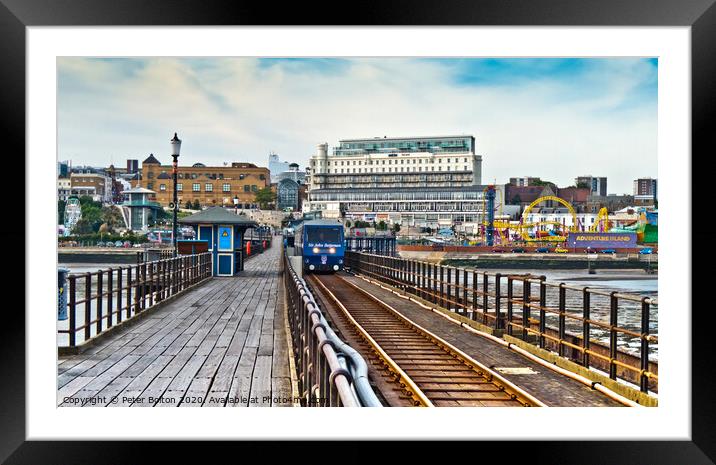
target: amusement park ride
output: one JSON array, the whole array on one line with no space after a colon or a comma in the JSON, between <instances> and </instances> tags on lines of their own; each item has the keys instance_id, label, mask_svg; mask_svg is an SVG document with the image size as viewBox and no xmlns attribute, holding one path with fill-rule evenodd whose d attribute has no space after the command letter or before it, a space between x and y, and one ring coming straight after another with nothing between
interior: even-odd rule
<instances>
[{"instance_id":1,"label":"amusement park ride","mask_svg":"<svg viewBox=\"0 0 716 465\"><path fill-rule=\"evenodd\" d=\"M497 191L494 185L489 185L484 189L483 202L483 210L488 215L483 224L483 243L489 246L495 246L495 237L499 238L500 245L505 245L514 241L523 241L529 243L539 243L543 242L558 243L566 241L568 232L580 232L580 224L575 211L570 203L556 196L545 196L537 199L525 208L519 223L513 223L502 220L496 220L495 216ZM557 221L548 221L528 222L529 215L532 209L544 202L556 202L566 207L572 218L572 226L569 227ZM607 208L601 208L593 225L583 229L589 232L609 232L611 228ZM502 216L502 206L504 202L500 201L497 205L499 216ZM548 231L547 226L552 226Z\"/></svg>"}]
</instances>

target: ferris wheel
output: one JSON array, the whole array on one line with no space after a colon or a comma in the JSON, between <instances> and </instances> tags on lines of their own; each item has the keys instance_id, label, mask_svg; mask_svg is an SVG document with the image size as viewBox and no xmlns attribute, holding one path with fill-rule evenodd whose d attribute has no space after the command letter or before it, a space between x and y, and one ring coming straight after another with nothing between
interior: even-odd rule
<instances>
[{"instance_id":1,"label":"ferris wheel","mask_svg":"<svg viewBox=\"0 0 716 465\"><path fill-rule=\"evenodd\" d=\"M70 232L81 218L81 205L79 199L72 197L67 200L64 212L64 227Z\"/></svg>"}]
</instances>

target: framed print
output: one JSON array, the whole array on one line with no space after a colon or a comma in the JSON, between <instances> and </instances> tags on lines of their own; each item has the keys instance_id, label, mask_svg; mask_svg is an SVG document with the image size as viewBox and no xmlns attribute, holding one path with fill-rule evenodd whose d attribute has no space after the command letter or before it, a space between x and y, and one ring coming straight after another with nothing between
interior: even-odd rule
<instances>
[{"instance_id":1,"label":"framed print","mask_svg":"<svg viewBox=\"0 0 716 465\"><path fill-rule=\"evenodd\" d=\"M137 461L127 440L144 440L147 450L162 446L149 441L357 439L430 440L467 440L547 463L712 463L716 459L710 325L699 299L708 271L692 267L691 251L710 249L704 210L695 208L710 183L691 174L713 139L709 123L714 100L716 8L711 0L680 2L445 2L435 5L388 2L357 6L347 15L328 14L336 6L268 6L226 2L75 2L0 0L3 126L9 157L23 154L24 177L10 192L20 192L22 207L7 199L6 242L9 253L25 248L24 313L9 305L4 317L0 457L10 463ZM255 409L153 408L170 407L292 407ZM201 240L217 233L217 248ZM233 443L219 447L236 454Z\"/></svg>"}]
</instances>

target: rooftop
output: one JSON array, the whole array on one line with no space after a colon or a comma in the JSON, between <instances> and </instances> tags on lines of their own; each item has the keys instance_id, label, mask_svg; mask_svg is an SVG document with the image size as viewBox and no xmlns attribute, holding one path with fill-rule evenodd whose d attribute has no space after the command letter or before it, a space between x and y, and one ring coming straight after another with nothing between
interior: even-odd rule
<instances>
[{"instance_id":1,"label":"rooftop","mask_svg":"<svg viewBox=\"0 0 716 465\"><path fill-rule=\"evenodd\" d=\"M255 221L249 219L244 216L235 214L220 206L210 207L202 211L178 220L178 223L183 224L227 224L242 225L247 227L254 227L258 225Z\"/></svg>"}]
</instances>

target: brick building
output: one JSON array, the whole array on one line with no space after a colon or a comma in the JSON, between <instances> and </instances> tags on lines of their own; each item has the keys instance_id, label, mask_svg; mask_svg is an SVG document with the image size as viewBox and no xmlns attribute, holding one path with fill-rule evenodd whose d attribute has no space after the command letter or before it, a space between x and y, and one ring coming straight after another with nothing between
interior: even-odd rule
<instances>
[{"instance_id":1,"label":"brick building","mask_svg":"<svg viewBox=\"0 0 716 465\"><path fill-rule=\"evenodd\" d=\"M178 198L180 206L184 206L188 200L193 203L198 200L199 204L203 206L234 206L234 197L238 198L240 206L254 204L255 193L259 190L270 186L270 173L267 167L258 167L251 163L233 162L230 166L210 167L197 163L190 167L178 166L177 181ZM156 192L156 201L166 207L173 199L172 165L163 165L151 154L142 164L140 186Z\"/></svg>"}]
</instances>

